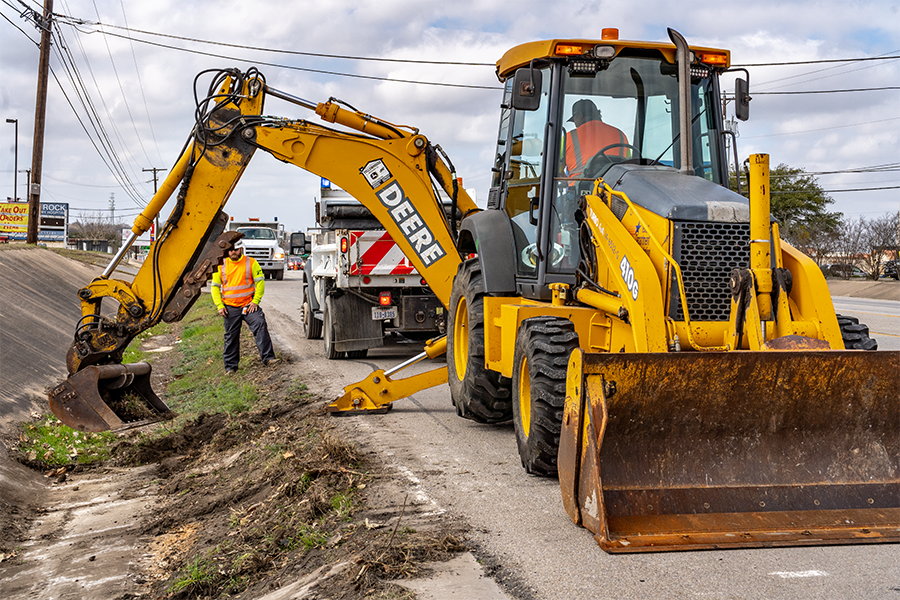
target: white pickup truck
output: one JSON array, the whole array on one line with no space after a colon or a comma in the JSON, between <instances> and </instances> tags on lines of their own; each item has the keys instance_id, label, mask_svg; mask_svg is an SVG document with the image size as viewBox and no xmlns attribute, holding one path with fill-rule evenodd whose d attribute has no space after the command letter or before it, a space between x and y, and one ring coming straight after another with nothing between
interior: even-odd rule
<instances>
[{"instance_id":1,"label":"white pickup truck","mask_svg":"<svg viewBox=\"0 0 900 600\"><path fill-rule=\"evenodd\" d=\"M236 230L244 234L244 253L256 259L263 271L266 278L279 280L283 280L286 265L285 248L286 236L284 226L276 221L268 222L262 222L257 218L251 218L246 221L229 220L228 231Z\"/></svg>"},{"instance_id":2,"label":"white pickup truck","mask_svg":"<svg viewBox=\"0 0 900 600\"><path fill-rule=\"evenodd\" d=\"M308 339L323 339L326 356L331 359L365 357L369 348L381 347L386 333L395 332L411 338L426 339L444 332L444 307L428 287L425 281L370 212L348 193L336 188L324 187L324 181L315 216L320 228L291 235L291 253L303 253L303 246L310 255L306 261L302 312L305 334Z\"/></svg>"}]
</instances>

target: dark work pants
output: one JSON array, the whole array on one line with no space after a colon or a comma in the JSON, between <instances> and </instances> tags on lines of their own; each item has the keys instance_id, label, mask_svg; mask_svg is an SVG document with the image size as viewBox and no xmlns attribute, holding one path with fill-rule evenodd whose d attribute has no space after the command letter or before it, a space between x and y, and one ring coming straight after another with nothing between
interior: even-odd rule
<instances>
[{"instance_id":1,"label":"dark work pants","mask_svg":"<svg viewBox=\"0 0 900 600\"><path fill-rule=\"evenodd\" d=\"M276 357L268 330L265 316L261 308L252 313L242 314L243 308L225 305L227 313L224 319L224 365L226 370L237 370L240 358L240 335L243 321L246 321L253 335L263 363Z\"/></svg>"}]
</instances>

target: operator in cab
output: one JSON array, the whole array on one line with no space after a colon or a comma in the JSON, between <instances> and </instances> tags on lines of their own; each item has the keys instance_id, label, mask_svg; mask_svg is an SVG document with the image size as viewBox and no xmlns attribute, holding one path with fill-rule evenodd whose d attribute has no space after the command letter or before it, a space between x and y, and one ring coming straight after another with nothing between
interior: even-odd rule
<instances>
[{"instance_id":1,"label":"operator in cab","mask_svg":"<svg viewBox=\"0 0 900 600\"><path fill-rule=\"evenodd\" d=\"M574 123L576 128L565 135L565 152L566 170L570 178L581 178L588 161L601 150L606 149L604 154L627 158L631 150L625 146L630 143L624 133L617 128L603 122L601 118L601 112L590 99L582 99L575 102L572 109L572 116L568 121Z\"/></svg>"},{"instance_id":2,"label":"operator in cab","mask_svg":"<svg viewBox=\"0 0 900 600\"><path fill-rule=\"evenodd\" d=\"M268 330L265 315L259 306L265 291L265 279L263 271L255 258L243 255L243 241L238 240L228 252L228 256L214 273L212 279L211 295L218 312L224 319L224 366L226 375L233 375L237 370L240 359L240 335L242 323L246 321L252 333L262 361L265 366L273 366L281 361L276 358Z\"/></svg>"}]
</instances>

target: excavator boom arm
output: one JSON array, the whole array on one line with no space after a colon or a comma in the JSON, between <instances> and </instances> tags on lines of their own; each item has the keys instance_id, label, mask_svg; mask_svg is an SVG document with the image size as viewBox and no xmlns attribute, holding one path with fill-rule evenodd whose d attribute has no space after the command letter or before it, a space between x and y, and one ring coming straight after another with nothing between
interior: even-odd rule
<instances>
[{"instance_id":1,"label":"excavator boom arm","mask_svg":"<svg viewBox=\"0 0 900 600\"><path fill-rule=\"evenodd\" d=\"M122 427L130 418L114 418L103 397L139 394L160 417L170 412L148 387L149 368L123 365L124 371L100 368L121 363L125 348L135 336L162 320L169 322L180 320L200 295L201 290L240 234L224 231L227 219L222 210L257 148L281 160L331 180L360 200L379 220L445 306L449 304L452 283L459 261L452 224L435 188L442 187L453 200L453 214L463 216L478 209L457 181L451 162L416 129L401 126L340 106L337 101L315 104L267 87L263 75L254 69L245 73L232 69L215 74L208 96L198 103L198 121L187 145L162 186L131 228L135 237L146 230L177 190L176 201L145 262L131 283L109 278L120 255L101 276L80 291L82 317L67 356L69 379L50 393L51 408L68 426L93 431ZM281 98L316 112L325 122L341 124L352 131L343 131L303 120L261 116L266 95ZM100 315L102 299L111 298L120 304L115 320ZM443 377L439 374L416 386L433 385Z\"/></svg>"}]
</instances>

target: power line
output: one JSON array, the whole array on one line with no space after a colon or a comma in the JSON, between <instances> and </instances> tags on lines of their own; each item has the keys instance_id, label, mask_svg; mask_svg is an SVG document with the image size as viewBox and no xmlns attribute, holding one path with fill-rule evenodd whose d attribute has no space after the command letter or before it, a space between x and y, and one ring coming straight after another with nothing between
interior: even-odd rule
<instances>
[{"instance_id":1,"label":"power line","mask_svg":"<svg viewBox=\"0 0 900 600\"><path fill-rule=\"evenodd\" d=\"M788 95L811 94L837 93L854 92L882 91L891 90L900 90L900 86L892 86L890 87L864 88L851 89L831 90L801 91L764 92L753 92L753 96L762 95Z\"/></svg>"},{"instance_id":2,"label":"power line","mask_svg":"<svg viewBox=\"0 0 900 600\"><path fill-rule=\"evenodd\" d=\"M900 55L894 56L885 56L867 57L836 59L827 59L804 61L783 62L771 63L757 63L735 64L731 66L735 67L758 67L781 66L789 66L811 64L840 63L857 62L881 60L887 60L900 59Z\"/></svg>"},{"instance_id":3,"label":"power line","mask_svg":"<svg viewBox=\"0 0 900 600\"><path fill-rule=\"evenodd\" d=\"M120 89L122 100L136 136L140 147L147 161L151 161L143 144L143 139L138 131L127 97L126 93L117 69L109 43L108 38L104 36L104 41L116 81ZM97 7L96 0L94 0L93 5L99 19L99 8Z\"/></svg>"},{"instance_id":4,"label":"power line","mask_svg":"<svg viewBox=\"0 0 900 600\"><path fill-rule=\"evenodd\" d=\"M121 26L89 21L65 15L54 15L58 18L72 22L69 24L90 25L120 29L128 32L192 42L234 48L238 49L259 51L280 54L351 60L413 64L460 66L480 66L495 67L495 63L483 63L448 61L437 61L358 56L307 52L252 46L192 38L137 29ZM108 34L101 29L98 31L103 34Z\"/></svg>"},{"instance_id":5,"label":"power line","mask_svg":"<svg viewBox=\"0 0 900 600\"><path fill-rule=\"evenodd\" d=\"M155 133L149 111L149 106L147 101L140 70L138 66L137 59L133 43L131 43L130 48L137 78L146 115L153 145L161 162L162 160L157 141L156 142ZM127 17L125 13L124 0L120 0L120 6L126 27L128 26Z\"/></svg>"},{"instance_id":6,"label":"power line","mask_svg":"<svg viewBox=\"0 0 900 600\"><path fill-rule=\"evenodd\" d=\"M496 91L504 89L499 86L487 86L401 79L386 77L363 75L307 68L264 61L250 60L221 54L199 51L121 35L110 32L102 32L102 34L163 48L221 59L250 63L297 71L353 78L398 83L402 83L471 89L479 89ZM85 34L98 33L96 32L85 32L73 26L76 31Z\"/></svg>"},{"instance_id":7,"label":"power line","mask_svg":"<svg viewBox=\"0 0 900 600\"><path fill-rule=\"evenodd\" d=\"M741 139L752 139L781 136L815 132L852 127L898 120L900 117L891 118L866 122L829 127L798 131L782 133L770 134L745 137Z\"/></svg>"}]
</instances>

